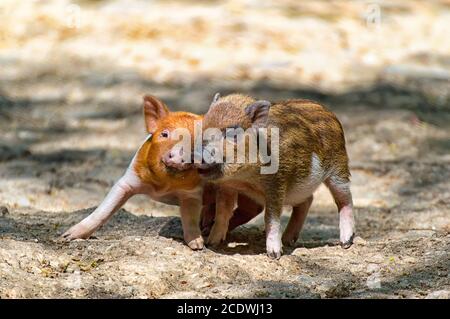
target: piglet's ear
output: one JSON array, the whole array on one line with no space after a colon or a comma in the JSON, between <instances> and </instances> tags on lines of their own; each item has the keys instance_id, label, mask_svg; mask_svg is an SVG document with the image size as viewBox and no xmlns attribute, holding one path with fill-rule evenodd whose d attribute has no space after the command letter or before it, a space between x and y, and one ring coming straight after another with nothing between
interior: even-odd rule
<instances>
[{"instance_id":1,"label":"piglet's ear","mask_svg":"<svg viewBox=\"0 0 450 319\"><path fill-rule=\"evenodd\" d=\"M151 134L154 133L157 128L158 121L167 116L170 112L168 108L162 101L155 97L151 95L145 95L143 99L143 107L145 123L147 132Z\"/></svg>"},{"instance_id":2,"label":"piglet's ear","mask_svg":"<svg viewBox=\"0 0 450 319\"><path fill-rule=\"evenodd\" d=\"M263 100L259 100L249 105L245 108L245 114L248 116L252 123L252 126L259 127L263 127L267 125L267 123L269 112L271 105L271 103L267 101Z\"/></svg>"}]
</instances>

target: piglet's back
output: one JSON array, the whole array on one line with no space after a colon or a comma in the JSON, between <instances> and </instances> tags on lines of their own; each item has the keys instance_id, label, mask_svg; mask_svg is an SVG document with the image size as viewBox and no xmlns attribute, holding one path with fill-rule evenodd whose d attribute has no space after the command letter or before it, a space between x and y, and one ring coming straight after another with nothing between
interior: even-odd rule
<instances>
[{"instance_id":1,"label":"piglet's back","mask_svg":"<svg viewBox=\"0 0 450 319\"><path fill-rule=\"evenodd\" d=\"M280 128L280 156L292 156L292 151L296 152L299 157L304 159L304 161L309 162L310 156L313 152L319 156L325 169L330 169L337 170L344 175L349 176L350 174L347 167L348 159L345 146L345 139L342 126L335 114L323 106L314 101L302 99L293 99L274 103L270 109L269 118L269 126L274 126Z\"/></svg>"}]
</instances>

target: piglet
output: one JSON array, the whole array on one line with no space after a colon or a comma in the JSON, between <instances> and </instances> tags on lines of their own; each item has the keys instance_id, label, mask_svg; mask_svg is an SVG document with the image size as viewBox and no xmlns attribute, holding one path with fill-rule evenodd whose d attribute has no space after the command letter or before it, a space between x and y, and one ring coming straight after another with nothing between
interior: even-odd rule
<instances>
[{"instance_id":1,"label":"piglet","mask_svg":"<svg viewBox=\"0 0 450 319\"><path fill-rule=\"evenodd\" d=\"M132 196L138 194L144 194L149 196L154 200L169 204L179 205L180 208L184 239L188 246L194 250L202 249L204 245L200 225L207 234L211 226L216 206L223 206L222 202L229 202L225 194L219 195L214 187L207 187L203 193L205 184L200 178L196 169L190 166L186 166L182 169L175 169L171 162L167 165L168 161L174 161L180 154L174 154L170 151L177 141L172 135L176 129L182 128L193 131L195 121L200 121L202 116L186 112L170 112L167 106L159 99L150 95L145 95L143 106L145 123L148 136L135 154L124 175L116 182L100 205L88 216L65 232L62 237L68 240L80 238L88 238L99 228ZM239 195L239 207L231 207L235 213L234 223L230 224L235 227L247 221L261 212L262 208L243 195ZM199 221L203 215L203 222Z\"/></svg>"},{"instance_id":2,"label":"piglet","mask_svg":"<svg viewBox=\"0 0 450 319\"><path fill-rule=\"evenodd\" d=\"M269 102L238 94L234 94L219 98L215 98L203 120L204 137L212 130L217 130L212 139L203 139L202 160L195 163L203 179L213 183L221 189L243 193L265 208L266 253L273 258L280 258L282 251L282 245L292 245L296 242L312 202L314 191L323 183L328 187L338 208L339 214L340 240L342 247L347 248L351 246L355 231L352 197L350 186L350 173L343 129L335 114L316 102L302 99L281 101L273 104ZM216 211L215 223L208 238L208 244L216 244L225 239L229 219L233 214L229 211ZM282 236L280 221L282 210L284 205L293 207L289 222ZM241 162L230 156L229 151L236 155L241 146L245 146ZM257 154L251 154L250 140L256 143ZM244 132L247 139L238 138L240 132Z\"/></svg>"}]
</instances>

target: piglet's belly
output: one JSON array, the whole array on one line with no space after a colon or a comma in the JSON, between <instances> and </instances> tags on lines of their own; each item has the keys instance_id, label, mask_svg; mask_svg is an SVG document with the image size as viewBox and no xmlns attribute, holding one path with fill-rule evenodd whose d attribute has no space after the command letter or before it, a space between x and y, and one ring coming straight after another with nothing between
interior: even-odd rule
<instances>
[{"instance_id":1,"label":"piglet's belly","mask_svg":"<svg viewBox=\"0 0 450 319\"><path fill-rule=\"evenodd\" d=\"M326 179L328 174L323 169L319 157L314 153L312 153L310 173L309 176L299 181L288 191L284 204L294 206L300 204L306 200L310 196L315 192L322 182Z\"/></svg>"},{"instance_id":2,"label":"piglet's belly","mask_svg":"<svg viewBox=\"0 0 450 319\"><path fill-rule=\"evenodd\" d=\"M322 180L318 181L312 181L306 180L304 183L295 185L294 188L289 191L285 199L284 204L284 205L295 206L302 203L303 202L310 196L315 192L322 182Z\"/></svg>"}]
</instances>

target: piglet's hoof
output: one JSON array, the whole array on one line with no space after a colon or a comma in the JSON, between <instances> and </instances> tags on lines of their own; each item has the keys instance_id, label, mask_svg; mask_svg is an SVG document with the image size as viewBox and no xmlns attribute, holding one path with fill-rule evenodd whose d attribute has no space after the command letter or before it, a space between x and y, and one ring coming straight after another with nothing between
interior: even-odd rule
<instances>
[{"instance_id":1,"label":"piglet's hoof","mask_svg":"<svg viewBox=\"0 0 450 319\"><path fill-rule=\"evenodd\" d=\"M340 242L340 244L343 249L347 249L351 247L353 243L353 240L355 236L355 234L353 234L348 241L344 242Z\"/></svg>"},{"instance_id":2,"label":"piglet's hoof","mask_svg":"<svg viewBox=\"0 0 450 319\"><path fill-rule=\"evenodd\" d=\"M281 240L278 244L278 242L270 242L270 240L267 244L266 248L268 257L269 257L272 259L276 259L276 260L280 259L283 251L281 247Z\"/></svg>"},{"instance_id":3,"label":"piglet's hoof","mask_svg":"<svg viewBox=\"0 0 450 319\"><path fill-rule=\"evenodd\" d=\"M282 252L280 251L267 251L267 254L269 258L277 260L281 258Z\"/></svg>"},{"instance_id":4,"label":"piglet's hoof","mask_svg":"<svg viewBox=\"0 0 450 319\"><path fill-rule=\"evenodd\" d=\"M227 232L227 228L222 229L218 227L213 227L208 237L207 241L207 245L211 247L215 248L221 245L221 243L225 241L226 239Z\"/></svg>"},{"instance_id":5,"label":"piglet's hoof","mask_svg":"<svg viewBox=\"0 0 450 319\"><path fill-rule=\"evenodd\" d=\"M204 248L204 241L202 237L200 236L188 242L187 243L188 246L193 250L200 250Z\"/></svg>"},{"instance_id":6,"label":"piglet's hoof","mask_svg":"<svg viewBox=\"0 0 450 319\"><path fill-rule=\"evenodd\" d=\"M64 240L69 241L77 239L87 239L91 236L94 231L90 228L84 225L81 222L73 226L68 230L61 236Z\"/></svg>"},{"instance_id":7,"label":"piglet's hoof","mask_svg":"<svg viewBox=\"0 0 450 319\"><path fill-rule=\"evenodd\" d=\"M298 235L284 234L283 235L282 240L282 244L287 247L294 247L297 241L299 236Z\"/></svg>"}]
</instances>

